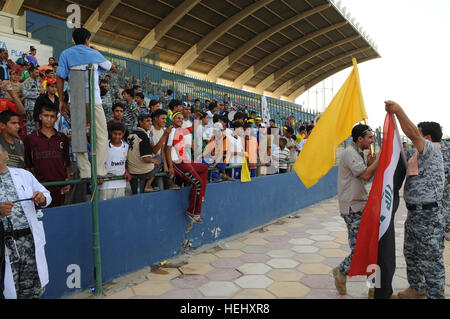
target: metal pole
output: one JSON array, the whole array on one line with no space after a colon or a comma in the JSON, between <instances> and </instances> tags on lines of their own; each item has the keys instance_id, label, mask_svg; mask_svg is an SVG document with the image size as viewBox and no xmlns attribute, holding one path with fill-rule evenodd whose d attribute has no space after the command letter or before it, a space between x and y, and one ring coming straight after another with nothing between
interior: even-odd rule
<instances>
[{"instance_id":1,"label":"metal pole","mask_svg":"<svg viewBox=\"0 0 450 319\"><path fill-rule=\"evenodd\" d=\"M97 162L96 161L96 136L95 113L95 103L94 72L94 68L91 63L89 66L89 95L90 99L89 103L90 115L90 132L91 166L92 208L93 232L93 242L94 264L95 296L99 296L103 295L102 284L101 256L100 245L99 223L98 204Z\"/></svg>"}]
</instances>

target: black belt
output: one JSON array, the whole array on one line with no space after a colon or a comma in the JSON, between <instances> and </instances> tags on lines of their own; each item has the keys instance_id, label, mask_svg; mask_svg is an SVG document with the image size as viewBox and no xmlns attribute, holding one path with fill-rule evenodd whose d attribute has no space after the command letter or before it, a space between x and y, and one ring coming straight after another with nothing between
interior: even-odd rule
<instances>
[{"instance_id":1,"label":"black belt","mask_svg":"<svg viewBox=\"0 0 450 319\"><path fill-rule=\"evenodd\" d=\"M16 240L17 240L22 237L26 236L32 233L30 228L26 228L24 229L18 230L14 230L12 233L12 237ZM5 236L11 235L11 233L5 233Z\"/></svg>"},{"instance_id":2,"label":"black belt","mask_svg":"<svg viewBox=\"0 0 450 319\"><path fill-rule=\"evenodd\" d=\"M410 204L406 203L406 205L407 209L411 211L420 210L425 210L434 208L439 206L437 202L433 202L435 203L419 204Z\"/></svg>"}]
</instances>

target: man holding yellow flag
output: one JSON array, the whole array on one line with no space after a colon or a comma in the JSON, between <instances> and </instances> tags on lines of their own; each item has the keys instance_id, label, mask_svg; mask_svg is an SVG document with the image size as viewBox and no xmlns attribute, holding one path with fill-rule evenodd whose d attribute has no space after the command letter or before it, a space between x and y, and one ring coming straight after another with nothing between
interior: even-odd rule
<instances>
[{"instance_id":1,"label":"man holding yellow flag","mask_svg":"<svg viewBox=\"0 0 450 319\"><path fill-rule=\"evenodd\" d=\"M352 251L350 255L337 267L333 271L336 288L340 294L346 294L346 277L350 266L363 209L368 198L368 194L364 187L364 182L369 180L374 176L378 163L374 154L370 155L366 163L362 151L370 148L374 141L373 133L367 125L354 125L368 119L364 104L356 59L353 59L353 70L326 110L321 116L293 167L304 184L308 189L319 181L335 165L335 156L337 148L352 134L353 144L342 153L338 179L338 191L341 214L347 224L349 241L349 245Z\"/></svg>"}]
</instances>

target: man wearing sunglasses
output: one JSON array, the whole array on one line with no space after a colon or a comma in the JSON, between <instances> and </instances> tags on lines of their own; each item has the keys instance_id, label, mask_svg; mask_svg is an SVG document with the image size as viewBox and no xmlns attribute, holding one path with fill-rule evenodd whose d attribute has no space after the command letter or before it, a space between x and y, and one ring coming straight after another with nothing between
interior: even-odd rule
<instances>
[{"instance_id":1,"label":"man wearing sunglasses","mask_svg":"<svg viewBox=\"0 0 450 319\"><path fill-rule=\"evenodd\" d=\"M44 248L45 244L45 236L42 221L38 221L35 207L43 208L48 206L51 202L50 192L38 182L30 172L20 169L7 167L6 162L9 153L0 145L0 215L4 233L2 239L6 247L3 259L4 271L0 272L1 283L0 288L4 285L3 294L6 299L35 299L40 298L44 291L44 287L48 282L48 271Z\"/></svg>"},{"instance_id":2,"label":"man wearing sunglasses","mask_svg":"<svg viewBox=\"0 0 450 319\"><path fill-rule=\"evenodd\" d=\"M341 263L339 266L333 269L333 273L336 288L340 294L345 295L347 291L346 288L346 281L353 255L362 214L368 198L368 193L364 185L375 175L378 164L378 160L374 154L369 154L366 162L363 151L369 149L374 142L374 135L370 127L366 125L358 124L352 129L352 136L353 142L345 149L341 155L338 172L338 188L339 208L341 216L344 220L347 226L348 232L348 239L351 252Z\"/></svg>"}]
</instances>

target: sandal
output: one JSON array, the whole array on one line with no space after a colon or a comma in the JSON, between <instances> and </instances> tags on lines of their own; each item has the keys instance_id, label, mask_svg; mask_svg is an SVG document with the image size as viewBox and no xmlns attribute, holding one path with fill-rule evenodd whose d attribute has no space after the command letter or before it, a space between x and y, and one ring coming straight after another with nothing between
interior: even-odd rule
<instances>
[{"instance_id":1,"label":"sandal","mask_svg":"<svg viewBox=\"0 0 450 319\"><path fill-rule=\"evenodd\" d=\"M145 188L144 191L144 193L146 193L159 192L160 190L160 189L156 187L155 188L151 187L153 188L147 188L149 189Z\"/></svg>"},{"instance_id":2,"label":"sandal","mask_svg":"<svg viewBox=\"0 0 450 319\"><path fill-rule=\"evenodd\" d=\"M181 189L178 185L174 184L170 186L169 189L172 190L180 190Z\"/></svg>"}]
</instances>

